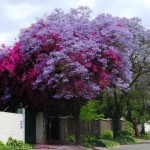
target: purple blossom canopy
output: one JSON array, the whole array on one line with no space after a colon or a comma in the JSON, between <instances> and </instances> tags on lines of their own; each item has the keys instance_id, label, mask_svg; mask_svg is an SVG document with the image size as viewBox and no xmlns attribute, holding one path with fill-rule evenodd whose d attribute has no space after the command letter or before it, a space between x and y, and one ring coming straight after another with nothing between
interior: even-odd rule
<instances>
[{"instance_id":1,"label":"purple blossom canopy","mask_svg":"<svg viewBox=\"0 0 150 150\"><path fill-rule=\"evenodd\" d=\"M120 23L120 20L109 15L100 15L90 21L90 9L86 7L81 7L77 9L71 9L69 13L64 13L61 9L57 9L51 14L40 19L30 27L23 30L19 37L20 41L22 44L21 51L26 57L26 61L30 61L34 58L36 58L35 65L33 70L37 72L37 77L33 84L33 88L43 91L47 89L50 91L55 91L53 97L56 98L63 98L67 99L80 98L89 99L97 96L102 91L107 88L110 88L116 86L124 90L127 90L132 77L131 66L129 58L132 48L132 42L133 37L129 30L124 25Z\"/></svg>"}]
</instances>

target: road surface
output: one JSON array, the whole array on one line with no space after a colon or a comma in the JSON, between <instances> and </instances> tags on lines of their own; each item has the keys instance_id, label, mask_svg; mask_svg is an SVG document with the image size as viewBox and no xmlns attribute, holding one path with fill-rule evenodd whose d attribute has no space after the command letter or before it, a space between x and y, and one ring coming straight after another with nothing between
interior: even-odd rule
<instances>
[{"instance_id":1,"label":"road surface","mask_svg":"<svg viewBox=\"0 0 150 150\"><path fill-rule=\"evenodd\" d=\"M146 141L144 141L139 143L127 145L119 146L115 148L111 148L108 150L150 150L150 140Z\"/></svg>"}]
</instances>

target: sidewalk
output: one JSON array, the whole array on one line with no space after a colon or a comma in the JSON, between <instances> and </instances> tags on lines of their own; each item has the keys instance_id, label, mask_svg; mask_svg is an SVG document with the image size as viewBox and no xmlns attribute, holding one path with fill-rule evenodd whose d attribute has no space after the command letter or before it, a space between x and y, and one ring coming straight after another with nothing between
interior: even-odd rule
<instances>
[{"instance_id":1,"label":"sidewalk","mask_svg":"<svg viewBox=\"0 0 150 150\"><path fill-rule=\"evenodd\" d=\"M37 148L33 150L35 150L39 149L40 150L109 150L105 148L95 147L94 149L86 148L81 146L71 145L51 145L39 144L38 146L37 144L35 148Z\"/></svg>"}]
</instances>

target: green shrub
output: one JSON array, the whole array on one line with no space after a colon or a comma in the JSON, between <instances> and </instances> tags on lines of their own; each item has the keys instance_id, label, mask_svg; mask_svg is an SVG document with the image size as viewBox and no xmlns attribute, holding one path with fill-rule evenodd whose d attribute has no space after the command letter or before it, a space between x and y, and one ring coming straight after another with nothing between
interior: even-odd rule
<instances>
[{"instance_id":1,"label":"green shrub","mask_svg":"<svg viewBox=\"0 0 150 150\"><path fill-rule=\"evenodd\" d=\"M68 143L69 142L75 143L75 135L68 135L66 139L67 139Z\"/></svg>"},{"instance_id":2,"label":"green shrub","mask_svg":"<svg viewBox=\"0 0 150 150\"><path fill-rule=\"evenodd\" d=\"M87 136L83 138L83 144L86 148L87 147L91 148L95 146L110 147L118 146L120 144L115 141L111 139L112 140L100 139L99 139L94 136ZM104 137L106 137L105 135Z\"/></svg>"},{"instance_id":3,"label":"green shrub","mask_svg":"<svg viewBox=\"0 0 150 150\"><path fill-rule=\"evenodd\" d=\"M119 145L119 143L113 140L109 140L99 139L98 142L98 146L107 147L114 147Z\"/></svg>"},{"instance_id":4,"label":"green shrub","mask_svg":"<svg viewBox=\"0 0 150 150\"><path fill-rule=\"evenodd\" d=\"M0 150L29 150L33 148L29 145L27 144L26 144L23 142L15 139L9 138L6 144L1 143L3 144L0 145Z\"/></svg>"},{"instance_id":5,"label":"green shrub","mask_svg":"<svg viewBox=\"0 0 150 150\"><path fill-rule=\"evenodd\" d=\"M148 140L150 140L150 133L145 133L147 134L140 134L140 138Z\"/></svg>"},{"instance_id":6,"label":"green shrub","mask_svg":"<svg viewBox=\"0 0 150 150\"><path fill-rule=\"evenodd\" d=\"M129 127L125 129L125 130L127 134L127 135L134 136L135 132L133 128Z\"/></svg>"},{"instance_id":7,"label":"green shrub","mask_svg":"<svg viewBox=\"0 0 150 150\"><path fill-rule=\"evenodd\" d=\"M99 137L91 136L86 136L82 137L82 146L83 144L86 148L87 147L91 148L95 146L110 147L118 146L119 144L118 142L113 139L113 132L111 131L104 131L101 135L99 139Z\"/></svg>"},{"instance_id":8,"label":"green shrub","mask_svg":"<svg viewBox=\"0 0 150 150\"><path fill-rule=\"evenodd\" d=\"M0 142L0 146L3 146L4 144L1 140Z\"/></svg>"},{"instance_id":9,"label":"green shrub","mask_svg":"<svg viewBox=\"0 0 150 150\"><path fill-rule=\"evenodd\" d=\"M126 133L126 135L134 136L135 132L133 128L133 124L131 122L127 121L125 125L125 129L124 133Z\"/></svg>"},{"instance_id":10,"label":"green shrub","mask_svg":"<svg viewBox=\"0 0 150 150\"><path fill-rule=\"evenodd\" d=\"M0 140L0 145L4 145L5 144L1 141Z\"/></svg>"},{"instance_id":11,"label":"green shrub","mask_svg":"<svg viewBox=\"0 0 150 150\"><path fill-rule=\"evenodd\" d=\"M134 137L127 135L123 136L121 136L116 139L117 142L122 145L125 144L135 143L136 141L136 139Z\"/></svg>"},{"instance_id":12,"label":"green shrub","mask_svg":"<svg viewBox=\"0 0 150 150\"><path fill-rule=\"evenodd\" d=\"M89 147L90 148L94 147L97 143L97 140L95 136L91 135L90 136L86 136L82 137L82 142L85 147Z\"/></svg>"},{"instance_id":13,"label":"green shrub","mask_svg":"<svg viewBox=\"0 0 150 150\"><path fill-rule=\"evenodd\" d=\"M90 148L94 147L93 143L85 142L84 141L83 146L86 147Z\"/></svg>"},{"instance_id":14,"label":"green shrub","mask_svg":"<svg viewBox=\"0 0 150 150\"><path fill-rule=\"evenodd\" d=\"M87 142L92 143L96 141L97 140L95 136L91 135L89 136L84 136L83 138L83 142Z\"/></svg>"},{"instance_id":15,"label":"green shrub","mask_svg":"<svg viewBox=\"0 0 150 150\"><path fill-rule=\"evenodd\" d=\"M113 133L112 131L107 130L103 132L100 134L100 139L111 140L114 138Z\"/></svg>"},{"instance_id":16,"label":"green shrub","mask_svg":"<svg viewBox=\"0 0 150 150\"><path fill-rule=\"evenodd\" d=\"M131 132L127 130L123 130L119 132L119 137L126 136L133 136L133 132Z\"/></svg>"},{"instance_id":17,"label":"green shrub","mask_svg":"<svg viewBox=\"0 0 150 150\"><path fill-rule=\"evenodd\" d=\"M5 146L3 142L1 140L0 143L0 150L4 150L4 146Z\"/></svg>"}]
</instances>

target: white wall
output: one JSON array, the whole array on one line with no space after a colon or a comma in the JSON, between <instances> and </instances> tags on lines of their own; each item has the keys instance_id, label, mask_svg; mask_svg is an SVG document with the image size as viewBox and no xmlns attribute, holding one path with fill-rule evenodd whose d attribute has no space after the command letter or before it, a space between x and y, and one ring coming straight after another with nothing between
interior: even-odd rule
<instances>
[{"instance_id":1,"label":"white wall","mask_svg":"<svg viewBox=\"0 0 150 150\"><path fill-rule=\"evenodd\" d=\"M150 132L150 123L146 123L144 124L145 128L145 132Z\"/></svg>"},{"instance_id":2,"label":"white wall","mask_svg":"<svg viewBox=\"0 0 150 150\"><path fill-rule=\"evenodd\" d=\"M10 136L11 137L15 139L24 141L25 140L24 137L25 137L24 132L24 115L22 114L10 113L4 112L0 112L0 140L4 142L5 144Z\"/></svg>"}]
</instances>

